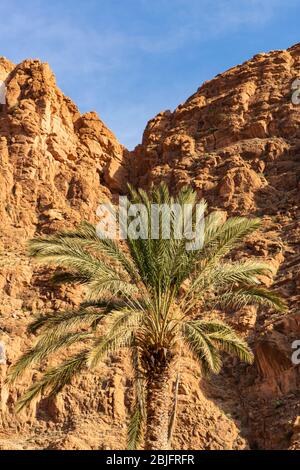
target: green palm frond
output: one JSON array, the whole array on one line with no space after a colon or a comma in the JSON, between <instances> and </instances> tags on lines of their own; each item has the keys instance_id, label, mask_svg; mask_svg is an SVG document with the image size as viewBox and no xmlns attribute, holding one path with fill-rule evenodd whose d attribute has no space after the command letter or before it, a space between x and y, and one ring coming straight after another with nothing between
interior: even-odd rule
<instances>
[{"instance_id":1,"label":"green palm frond","mask_svg":"<svg viewBox=\"0 0 300 470\"><path fill-rule=\"evenodd\" d=\"M211 266L207 270L207 264L199 265L200 273L196 277L191 284L190 291L192 294L200 290L210 289L214 288L218 291L223 288L229 288L235 285L254 285L261 284L257 276L265 275L274 271L269 264L259 261L248 261L243 262L219 263L215 266ZM200 269L203 265L203 270Z\"/></svg>"},{"instance_id":2,"label":"green palm frond","mask_svg":"<svg viewBox=\"0 0 300 470\"><path fill-rule=\"evenodd\" d=\"M73 271L70 273L62 273L54 275L54 281L73 282L87 285L88 297L94 300L100 297L105 293L112 297L121 292L129 296L137 290L135 285L129 282L128 275L117 271L111 266L109 266L82 247L79 241L74 238L60 237L52 237L47 239L41 238L32 240L29 244L31 255L50 264L54 264L65 267Z\"/></svg>"},{"instance_id":3,"label":"green palm frond","mask_svg":"<svg viewBox=\"0 0 300 470\"><path fill-rule=\"evenodd\" d=\"M224 222L222 215L218 212L214 212L205 218L203 238L203 247L187 253L183 248L181 260L179 264L182 275L182 281L190 277L194 278L198 276L203 277L214 267L217 266L221 259L224 257L246 237L260 226L260 219L249 219L238 217L231 218ZM207 203L203 200L199 202L205 208ZM184 265L182 267L182 261L184 261Z\"/></svg>"},{"instance_id":4,"label":"green palm frond","mask_svg":"<svg viewBox=\"0 0 300 470\"><path fill-rule=\"evenodd\" d=\"M217 296L217 301L220 300L220 303L230 299L231 292L239 286L255 286L260 284L259 276L275 272L269 264L259 261L250 261L226 263L218 262L215 266L215 262L211 263L209 257L206 260L198 264L199 273L191 282L182 302L184 311L188 312L196 305L199 300L203 301L209 293L214 292Z\"/></svg>"},{"instance_id":5,"label":"green palm frond","mask_svg":"<svg viewBox=\"0 0 300 470\"><path fill-rule=\"evenodd\" d=\"M196 320L185 322L182 330L186 341L205 372L219 373L222 364L219 352L224 351L232 355L236 356L241 360L245 362L252 363L254 358L253 354L245 341L235 333L235 331L228 325L220 321L215 321Z\"/></svg>"},{"instance_id":6,"label":"green palm frond","mask_svg":"<svg viewBox=\"0 0 300 470\"><path fill-rule=\"evenodd\" d=\"M127 446L128 450L137 450L138 446L141 441L142 437L142 427L144 419L141 410L140 404L137 398L134 405L134 409L130 417L127 432Z\"/></svg>"},{"instance_id":7,"label":"green palm frond","mask_svg":"<svg viewBox=\"0 0 300 470\"><path fill-rule=\"evenodd\" d=\"M16 407L16 411L19 412L35 398L46 392L49 397L54 396L61 391L64 386L70 383L73 377L81 372L86 367L87 355L87 351L83 351L75 356L68 359L58 366L50 369L44 373L41 379L33 384L28 390L17 402Z\"/></svg>"},{"instance_id":8,"label":"green palm frond","mask_svg":"<svg viewBox=\"0 0 300 470\"><path fill-rule=\"evenodd\" d=\"M114 310L123 310L129 308L136 310L143 310L146 312L149 307L149 302L146 298L142 298L138 296L133 299L126 298L124 299L116 297L114 298L102 296L101 300L85 300L80 304L81 308L86 309L93 308L102 310L108 313Z\"/></svg>"},{"instance_id":9,"label":"green palm frond","mask_svg":"<svg viewBox=\"0 0 300 470\"><path fill-rule=\"evenodd\" d=\"M170 275L175 278L175 285L179 288L183 281L188 278L195 268L195 264L202 252L202 243L204 243L204 233L196 232L196 201L197 203L198 218L200 215L200 224L201 222L201 217L204 216L207 205L206 201L202 199L198 202L195 198L193 201L193 205L190 211L190 216L193 221L191 224L194 232L200 239L200 247L194 247L194 250L187 250L187 243L192 243L184 237L180 240L172 239L170 245L170 256L172 263ZM178 225L178 221L174 221L173 231L176 233L177 229L176 224Z\"/></svg>"},{"instance_id":10,"label":"green palm frond","mask_svg":"<svg viewBox=\"0 0 300 470\"><path fill-rule=\"evenodd\" d=\"M12 383L22 376L27 369L35 363L43 361L44 359L48 359L50 355L62 348L66 348L71 345L77 343L82 343L88 339L92 338L91 334L86 332L72 333L61 335L56 332L48 333L46 335L42 336L35 346L24 354L10 369L6 381L8 383Z\"/></svg>"},{"instance_id":11,"label":"green palm frond","mask_svg":"<svg viewBox=\"0 0 300 470\"><path fill-rule=\"evenodd\" d=\"M76 274L84 275L84 281L88 275L88 277L95 275L104 277L107 276L117 276L115 269L105 263L84 249L78 240L71 238L64 238L57 236L59 237L35 238L28 243L30 255L43 262L49 264L53 264L74 270Z\"/></svg>"},{"instance_id":12,"label":"green palm frond","mask_svg":"<svg viewBox=\"0 0 300 470\"><path fill-rule=\"evenodd\" d=\"M131 276L135 279L139 278L136 268L133 263L121 248L119 244L114 239L99 237L95 226L86 221L83 221L76 230L71 231L59 232L56 237L63 238L70 238L75 239L84 247L90 248L99 251L108 257L112 261L119 263L127 272Z\"/></svg>"},{"instance_id":13,"label":"green palm frond","mask_svg":"<svg viewBox=\"0 0 300 470\"><path fill-rule=\"evenodd\" d=\"M273 268L268 264L264 262L258 261L253 261L249 260L244 262L227 263L219 264L213 272L212 280L216 286L220 286L234 284L236 283L241 284L258 284L261 282L256 278L259 276L269 274L274 272Z\"/></svg>"},{"instance_id":14,"label":"green palm frond","mask_svg":"<svg viewBox=\"0 0 300 470\"><path fill-rule=\"evenodd\" d=\"M245 341L239 336L236 333L231 327L223 322L219 321L213 321L198 320L191 322L195 325L193 326L197 325L198 329L202 331L204 335L206 335L218 350L221 350L226 352L237 357L241 360L248 363L252 363L254 358L252 353L249 347Z\"/></svg>"},{"instance_id":15,"label":"green palm frond","mask_svg":"<svg viewBox=\"0 0 300 470\"><path fill-rule=\"evenodd\" d=\"M219 373L222 365L220 356L217 349L213 343L210 339L201 328L198 323L190 321L183 324L182 329L183 338L186 344L193 353L204 373L211 372L215 373Z\"/></svg>"},{"instance_id":16,"label":"green palm frond","mask_svg":"<svg viewBox=\"0 0 300 470\"><path fill-rule=\"evenodd\" d=\"M288 309L286 303L281 296L274 292L270 290L263 288L247 286L242 287L229 291L219 294L214 303L221 308L226 308L230 307L235 309L239 309L244 307L248 305L254 305L271 308L276 310L280 312L284 312Z\"/></svg>"},{"instance_id":17,"label":"green palm frond","mask_svg":"<svg viewBox=\"0 0 300 470\"><path fill-rule=\"evenodd\" d=\"M105 316L110 310L109 305L106 304L101 311L93 309L82 308L76 311L73 310L61 312L55 312L54 314L42 315L36 318L28 327L28 331L31 333L35 333L40 330L45 331L51 331L55 330L56 333L62 334L74 328L85 326L89 326L105 317ZM113 305L111 309L116 308Z\"/></svg>"},{"instance_id":18,"label":"green palm frond","mask_svg":"<svg viewBox=\"0 0 300 470\"><path fill-rule=\"evenodd\" d=\"M197 195L189 188L184 188L175 199L170 196L167 186L163 184L153 188L149 195L143 190L136 190L130 187L130 193L132 198L132 202L136 204L143 204L146 209L146 213L147 217L142 216L142 222L145 226L149 235L146 240L140 239L136 240L129 236L128 242L132 255L139 267L139 270L144 283L152 288L156 291L173 288L175 284L178 289L185 275L186 268L190 266L190 257L186 249L186 245L189 240L182 238L178 240L178 234L182 235L184 214L187 210L187 204L191 205L189 208L193 221L195 218ZM201 207L204 214L206 204L204 200L197 204L197 211ZM156 231L153 232L152 220L156 220ZM173 211L169 211L172 206Z\"/></svg>"},{"instance_id":19,"label":"green palm frond","mask_svg":"<svg viewBox=\"0 0 300 470\"><path fill-rule=\"evenodd\" d=\"M90 279L87 290L87 300L96 300L104 296L109 294L112 298L118 295L126 298L139 293L139 289L136 285L129 282L121 279L117 276L103 276L96 275Z\"/></svg>"},{"instance_id":20,"label":"green palm frond","mask_svg":"<svg viewBox=\"0 0 300 470\"><path fill-rule=\"evenodd\" d=\"M205 241L206 245L207 245L213 241L216 237L216 235L220 229L221 226L225 223L223 214L219 211L214 211L205 217Z\"/></svg>"},{"instance_id":21,"label":"green palm frond","mask_svg":"<svg viewBox=\"0 0 300 470\"><path fill-rule=\"evenodd\" d=\"M107 356L115 354L125 347L129 347L132 343L133 339L133 333L132 329L124 327L119 329L115 335L106 335L96 341L94 346L91 350L88 357L88 367L92 369L97 367L100 361L105 359Z\"/></svg>"},{"instance_id":22,"label":"green palm frond","mask_svg":"<svg viewBox=\"0 0 300 470\"><path fill-rule=\"evenodd\" d=\"M151 238L151 201L147 193L141 189L137 191L129 185L129 190L131 198L131 201L128 205L129 211L132 204L142 204L145 210L139 214L143 231L148 235L143 238L136 238L131 235L130 231L128 232L127 243L131 256L139 272L140 277L146 285L148 284L153 285L155 278L156 266L154 252L154 248L156 241Z\"/></svg>"},{"instance_id":23,"label":"green palm frond","mask_svg":"<svg viewBox=\"0 0 300 470\"><path fill-rule=\"evenodd\" d=\"M138 310L136 311L129 308L128 309L112 311L107 317L107 321L105 325L106 330L105 334L96 341L88 356L88 365L91 369L97 367L98 363L109 355L116 353L123 348L128 347L133 343L134 335L140 325L142 320L143 312Z\"/></svg>"},{"instance_id":24,"label":"green palm frond","mask_svg":"<svg viewBox=\"0 0 300 470\"><path fill-rule=\"evenodd\" d=\"M218 227L209 238L205 238L205 245L204 256L208 258L209 264L216 263L222 258L226 256L229 252L245 239L249 235L259 228L261 225L260 219L249 219L241 217L232 217L223 224Z\"/></svg>"},{"instance_id":25,"label":"green palm frond","mask_svg":"<svg viewBox=\"0 0 300 470\"><path fill-rule=\"evenodd\" d=\"M189 204L190 205L195 206L195 205L198 201L198 197L196 192L195 192L191 186L185 186L183 187L182 187L178 194L176 196L175 200L181 205Z\"/></svg>"}]
</instances>

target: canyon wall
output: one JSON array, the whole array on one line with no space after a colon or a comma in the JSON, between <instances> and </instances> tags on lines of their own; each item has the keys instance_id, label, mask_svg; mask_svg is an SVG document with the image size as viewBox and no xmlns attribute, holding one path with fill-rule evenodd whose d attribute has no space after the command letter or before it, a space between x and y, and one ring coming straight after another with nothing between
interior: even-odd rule
<instances>
[{"instance_id":1,"label":"canyon wall","mask_svg":"<svg viewBox=\"0 0 300 470\"><path fill-rule=\"evenodd\" d=\"M79 288L62 287L54 291L49 282L49 269L33 264L26 254L26 240L36 233L52 233L58 229L73 226L83 219L95 221L96 206L105 198L113 199L125 192L127 181L146 188L163 179L175 190L187 184L208 200L210 209L224 210L224 216L236 215L259 216L263 218L263 228L249 239L243 249L234 253L235 259L253 256L267 260L276 269L277 275L263 281L278 290L288 299L290 314L283 315L248 307L227 318L249 340L256 354L255 364L249 367L226 359L222 374L207 381L201 380L193 363L185 366L185 380L179 388L179 417L174 436L174 447L196 449L299 448L300 422L299 367L291 363L292 342L300 337L300 207L299 200L300 178L300 106L292 103L292 84L300 74L300 44L286 50L261 54L203 84L196 93L174 111L163 111L147 124L141 145L129 154L94 112L81 115L76 106L57 87L49 65L29 59L16 66L5 59L0 59L0 77L7 85L7 103L0 111L0 337L6 348L8 365L35 340L25 332L27 324L37 312L57 310L80 303L83 293ZM0 448L40 448L75 449L126 448L126 426L131 400L131 372L125 358L119 356L104 363L98 373L85 375L75 381L55 400L40 400L19 415L14 414L13 404L30 380L39 374L38 368L27 374L23 382L8 389L4 384L7 365L0 365Z\"/></svg>"}]
</instances>

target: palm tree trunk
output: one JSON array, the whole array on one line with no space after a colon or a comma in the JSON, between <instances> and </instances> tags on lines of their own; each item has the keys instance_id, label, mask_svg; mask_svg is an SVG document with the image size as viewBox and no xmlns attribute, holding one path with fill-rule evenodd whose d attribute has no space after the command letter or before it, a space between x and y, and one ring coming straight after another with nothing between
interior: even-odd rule
<instances>
[{"instance_id":1,"label":"palm tree trunk","mask_svg":"<svg viewBox=\"0 0 300 470\"><path fill-rule=\"evenodd\" d=\"M171 407L171 397L169 385L170 379L170 365L165 365L159 372L157 371L148 373L147 392L147 401L146 405L147 409L147 417L145 441L145 449L150 450L170 450L168 435L169 433L169 423Z\"/></svg>"}]
</instances>

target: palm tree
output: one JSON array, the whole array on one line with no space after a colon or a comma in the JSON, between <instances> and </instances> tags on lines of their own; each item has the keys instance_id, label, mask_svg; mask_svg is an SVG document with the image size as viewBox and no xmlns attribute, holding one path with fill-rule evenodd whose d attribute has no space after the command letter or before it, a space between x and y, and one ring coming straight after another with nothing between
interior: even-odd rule
<instances>
[{"instance_id":1,"label":"palm tree","mask_svg":"<svg viewBox=\"0 0 300 470\"><path fill-rule=\"evenodd\" d=\"M218 212L213 212L205 218L203 246L188 251L185 238L179 239L175 234L181 220L171 217L171 238L165 239L165 218L159 217L159 236L153 239L149 234L144 238L129 237L123 242L99 237L94 226L84 221L75 231L61 232L53 236L37 238L30 241L30 254L39 261L65 268L54 275L53 282L82 284L86 285L86 300L78 309L38 316L30 326L28 331L39 334L36 345L24 354L10 369L7 380L11 383L20 377L26 369L36 363L44 360L61 349L79 343L82 349L57 366L47 370L38 381L34 382L16 405L19 411L41 393L53 397L76 375L87 369L95 369L106 357L126 348L130 353L134 374L135 402L128 429L128 448L133 449L145 442L145 449L170 449L170 429L172 420L173 398L170 385L173 379L176 361L192 354L204 372L219 373L221 368L221 352L229 353L248 363L253 363L253 355L247 344L227 323L207 317L211 309L237 309L250 304L284 310L286 305L277 294L259 286L259 276L271 270L268 265L260 261L248 261L229 262L228 254L261 224L259 220L236 217L224 221ZM131 203L143 204L147 209L141 215L142 229L150 229L154 204L163 211L168 205L176 203L182 208L189 203L194 227L196 208L206 210L205 201L198 202L195 192L185 187L174 199L165 185L162 184L148 192L129 188Z\"/></svg>"}]
</instances>

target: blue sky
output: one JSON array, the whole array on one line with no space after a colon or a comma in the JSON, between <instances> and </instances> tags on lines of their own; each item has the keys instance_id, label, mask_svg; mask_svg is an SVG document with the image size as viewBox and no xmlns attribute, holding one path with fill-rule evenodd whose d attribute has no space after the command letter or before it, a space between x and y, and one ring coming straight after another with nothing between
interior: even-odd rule
<instances>
[{"instance_id":1,"label":"blue sky","mask_svg":"<svg viewBox=\"0 0 300 470\"><path fill-rule=\"evenodd\" d=\"M173 109L193 93L204 81L260 52L286 48L300 41L299 22L300 0L60 0L0 0L0 54L17 63L26 58L37 58L49 62L56 75L58 84L66 95L70 96L83 112L95 110L123 144L131 149L141 141L143 131L148 120L162 110Z\"/></svg>"}]
</instances>

